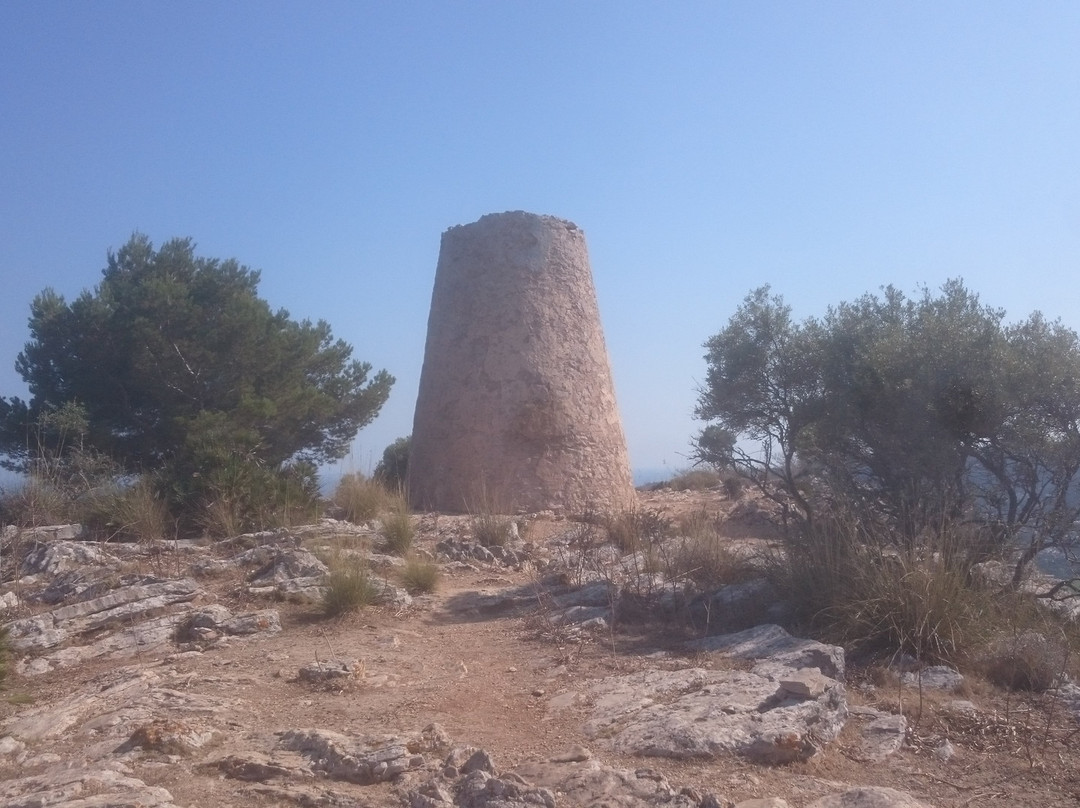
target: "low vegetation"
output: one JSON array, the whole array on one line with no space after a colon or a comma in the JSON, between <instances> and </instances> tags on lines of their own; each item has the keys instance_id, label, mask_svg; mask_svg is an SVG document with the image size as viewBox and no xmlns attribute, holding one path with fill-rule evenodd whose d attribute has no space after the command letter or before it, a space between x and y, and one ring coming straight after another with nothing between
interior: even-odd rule
<instances>
[{"instance_id":1,"label":"low vegetation","mask_svg":"<svg viewBox=\"0 0 1080 808\"><path fill-rule=\"evenodd\" d=\"M483 512L472 515L471 530L473 539L484 547L504 546L511 538L514 527L514 521L508 517L492 513Z\"/></svg>"},{"instance_id":2,"label":"low vegetation","mask_svg":"<svg viewBox=\"0 0 1080 808\"><path fill-rule=\"evenodd\" d=\"M405 556L412 547L415 531L407 505L403 499L399 499L390 512L383 516L380 531L384 541L384 546L387 552L394 555Z\"/></svg>"},{"instance_id":3,"label":"low vegetation","mask_svg":"<svg viewBox=\"0 0 1080 808\"><path fill-rule=\"evenodd\" d=\"M392 506L392 497L383 485L358 473L350 473L343 476L336 487L331 500L344 510L345 519L356 524L363 524L376 518L379 514Z\"/></svg>"},{"instance_id":4,"label":"low vegetation","mask_svg":"<svg viewBox=\"0 0 1080 808\"><path fill-rule=\"evenodd\" d=\"M6 628L0 627L0 687L4 684L9 672L10 653L9 638Z\"/></svg>"},{"instance_id":5,"label":"low vegetation","mask_svg":"<svg viewBox=\"0 0 1080 808\"><path fill-rule=\"evenodd\" d=\"M330 570L322 603L323 612L328 616L335 617L356 611L373 603L378 594L377 584L373 581L365 562L351 555L341 555L330 559L328 565Z\"/></svg>"},{"instance_id":6,"label":"low vegetation","mask_svg":"<svg viewBox=\"0 0 1080 808\"><path fill-rule=\"evenodd\" d=\"M407 558L405 566L401 569L401 578L403 586L412 594L430 594L437 590L440 580L439 567L434 563L414 556Z\"/></svg>"}]
</instances>

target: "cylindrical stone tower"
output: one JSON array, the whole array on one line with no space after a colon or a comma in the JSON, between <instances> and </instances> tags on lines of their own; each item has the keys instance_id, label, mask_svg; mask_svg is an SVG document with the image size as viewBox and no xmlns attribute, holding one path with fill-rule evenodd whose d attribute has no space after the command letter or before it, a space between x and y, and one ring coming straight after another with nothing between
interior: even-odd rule
<instances>
[{"instance_id":1,"label":"cylindrical stone tower","mask_svg":"<svg viewBox=\"0 0 1080 808\"><path fill-rule=\"evenodd\" d=\"M437 267L407 473L410 503L418 509L457 512L493 511L506 513L552 509L574 512L589 510L611 512L632 507L635 499L624 436L616 402L583 232L569 221L519 211L484 216L475 223L451 228L443 234Z\"/></svg>"}]
</instances>

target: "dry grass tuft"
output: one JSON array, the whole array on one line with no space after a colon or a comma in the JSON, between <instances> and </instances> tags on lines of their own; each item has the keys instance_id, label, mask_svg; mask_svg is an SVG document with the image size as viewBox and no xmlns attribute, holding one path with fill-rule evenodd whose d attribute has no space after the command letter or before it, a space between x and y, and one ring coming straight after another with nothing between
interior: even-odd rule
<instances>
[{"instance_id":1,"label":"dry grass tuft","mask_svg":"<svg viewBox=\"0 0 1080 808\"><path fill-rule=\"evenodd\" d=\"M372 581L365 563L355 557L339 556L329 561L330 574L327 580L327 588L322 600L322 607L325 614L332 617L343 615L360 609L371 604L377 596L378 588Z\"/></svg>"},{"instance_id":2,"label":"dry grass tuft","mask_svg":"<svg viewBox=\"0 0 1080 808\"><path fill-rule=\"evenodd\" d=\"M384 539L384 545L387 552L394 555L403 556L411 549L415 532L408 509L403 499L394 506L391 512L383 517L380 531Z\"/></svg>"},{"instance_id":3,"label":"dry grass tuft","mask_svg":"<svg viewBox=\"0 0 1080 808\"><path fill-rule=\"evenodd\" d=\"M438 567L435 563L411 556L407 561L401 572L401 579L404 586L411 594L429 594L435 592L440 582L440 575Z\"/></svg>"},{"instance_id":4,"label":"dry grass tuft","mask_svg":"<svg viewBox=\"0 0 1080 808\"><path fill-rule=\"evenodd\" d=\"M366 478L359 474L346 474L340 479L331 500L344 510L346 520L356 524L361 524L376 518L379 513L393 506L392 496L381 483Z\"/></svg>"}]
</instances>

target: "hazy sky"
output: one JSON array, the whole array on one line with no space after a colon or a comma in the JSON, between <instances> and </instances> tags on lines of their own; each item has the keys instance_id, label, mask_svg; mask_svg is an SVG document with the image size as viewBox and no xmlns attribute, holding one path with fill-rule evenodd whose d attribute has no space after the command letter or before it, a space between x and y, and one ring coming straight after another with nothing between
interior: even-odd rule
<instances>
[{"instance_id":1,"label":"hazy sky","mask_svg":"<svg viewBox=\"0 0 1080 808\"><path fill-rule=\"evenodd\" d=\"M804 317L892 282L909 293L956 276L1016 320L1036 309L1080 327L1080 2L588 2L144 2L8 0L0 12L0 395L27 395L12 365L26 338L30 299L46 285L71 298L98 282L107 254L140 230L156 243L190 235L204 256L235 259L262 272L261 296L299 318L326 319L362 358L399 379L381 416L360 434L346 467L367 470L391 441L410 432L441 231L491 212L522 209L571 219L585 230L615 381L634 468L686 467L698 383L705 377L702 342L722 328L748 290L768 282Z\"/></svg>"}]
</instances>

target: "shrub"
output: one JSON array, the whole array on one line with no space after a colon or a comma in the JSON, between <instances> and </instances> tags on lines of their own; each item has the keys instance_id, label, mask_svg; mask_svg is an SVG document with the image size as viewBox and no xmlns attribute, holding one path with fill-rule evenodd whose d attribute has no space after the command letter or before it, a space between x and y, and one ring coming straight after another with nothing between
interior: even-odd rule
<instances>
[{"instance_id":1,"label":"shrub","mask_svg":"<svg viewBox=\"0 0 1080 808\"><path fill-rule=\"evenodd\" d=\"M991 592L972 579L956 537L946 531L913 545L903 545L889 529L869 525L850 515L817 522L788 542L782 555L773 559L773 583L777 590L789 594L798 615L814 630L828 638L859 648L903 651L926 661L955 661L985 644L992 622L988 617L994 606Z\"/></svg>"},{"instance_id":2,"label":"shrub","mask_svg":"<svg viewBox=\"0 0 1080 808\"><path fill-rule=\"evenodd\" d=\"M105 514L111 534L120 538L143 542L153 542L165 539L169 532L169 512L163 499L157 494L149 481L141 480L128 487L115 491L112 495L105 498L104 506L107 510Z\"/></svg>"},{"instance_id":3,"label":"shrub","mask_svg":"<svg viewBox=\"0 0 1080 808\"><path fill-rule=\"evenodd\" d=\"M439 570L436 564L413 557L408 560L401 573L402 581L406 589L413 594L434 592L438 586L440 578Z\"/></svg>"},{"instance_id":4,"label":"shrub","mask_svg":"<svg viewBox=\"0 0 1080 808\"><path fill-rule=\"evenodd\" d=\"M699 591L707 592L728 584L744 581L752 577L756 572L747 560L731 550L719 536L714 534L688 538L675 555L671 577L691 581Z\"/></svg>"},{"instance_id":5,"label":"shrub","mask_svg":"<svg viewBox=\"0 0 1080 808\"><path fill-rule=\"evenodd\" d=\"M1050 689L1066 669L1069 655L1068 645L1036 631L1026 631L1018 635L998 642L991 651L986 666L987 679L1007 690L1041 692Z\"/></svg>"},{"instance_id":6,"label":"shrub","mask_svg":"<svg viewBox=\"0 0 1080 808\"><path fill-rule=\"evenodd\" d=\"M3 493L0 497L0 521L21 527L29 527L60 524L78 520L78 509L75 500L56 486L41 478L33 476L19 486Z\"/></svg>"},{"instance_id":7,"label":"shrub","mask_svg":"<svg viewBox=\"0 0 1080 808\"><path fill-rule=\"evenodd\" d=\"M488 513L481 513L472 516L472 531L473 539L483 546L488 547L505 545L512 537L514 525L513 521L507 517Z\"/></svg>"},{"instance_id":8,"label":"shrub","mask_svg":"<svg viewBox=\"0 0 1080 808\"><path fill-rule=\"evenodd\" d=\"M414 530L408 510L403 504L399 504L390 513L383 517L381 531L385 541L385 547L388 552L395 555L404 556L411 548L414 536Z\"/></svg>"},{"instance_id":9,"label":"shrub","mask_svg":"<svg viewBox=\"0 0 1080 808\"><path fill-rule=\"evenodd\" d=\"M385 449L381 459L374 471L373 478L390 490L400 490L404 488L412 437L404 437L396 440Z\"/></svg>"},{"instance_id":10,"label":"shrub","mask_svg":"<svg viewBox=\"0 0 1080 808\"><path fill-rule=\"evenodd\" d=\"M605 526L609 541L625 553L635 553L655 544L670 532L671 523L657 511L644 511L628 510L610 516L606 519Z\"/></svg>"},{"instance_id":11,"label":"shrub","mask_svg":"<svg viewBox=\"0 0 1080 808\"><path fill-rule=\"evenodd\" d=\"M318 486L317 471L309 462L301 462L278 469L267 468L245 458L233 458L218 466L190 494L203 503L199 524L208 535L219 537L233 536L246 532L286 526L299 522L310 522L317 511Z\"/></svg>"},{"instance_id":12,"label":"shrub","mask_svg":"<svg viewBox=\"0 0 1080 808\"><path fill-rule=\"evenodd\" d=\"M359 609L371 604L378 594L378 589L371 579L366 565L360 559L340 556L330 560L330 573L327 580L327 586L322 602L323 611L328 616L339 616Z\"/></svg>"},{"instance_id":13,"label":"shrub","mask_svg":"<svg viewBox=\"0 0 1080 808\"><path fill-rule=\"evenodd\" d=\"M745 490L747 483L746 479L733 472L729 471L721 474L721 484L726 495L731 499L739 499Z\"/></svg>"},{"instance_id":14,"label":"shrub","mask_svg":"<svg viewBox=\"0 0 1080 808\"><path fill-rule=\"evenodd\" d=\"M358 524L370 521L389 505L391 499L386 489L376 481L367 479L357 472L343 475L336 488L332 498L333 502L344 510L346 520Z\"/></svg>"}]
</instances>

